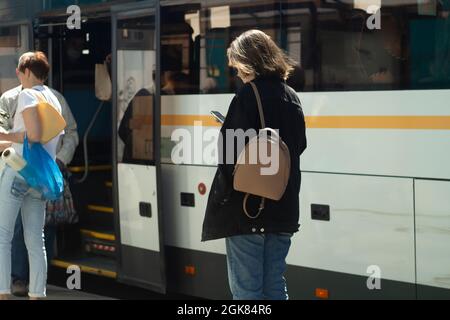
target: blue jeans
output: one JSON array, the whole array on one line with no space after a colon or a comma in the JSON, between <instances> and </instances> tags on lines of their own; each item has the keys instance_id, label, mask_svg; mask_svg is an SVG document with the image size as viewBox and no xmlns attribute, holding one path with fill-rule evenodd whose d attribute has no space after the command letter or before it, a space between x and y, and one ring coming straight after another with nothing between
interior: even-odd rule
<instances>
[{"instance_id":1,"label":"blue jeans","mask_svg":"<svg viewBox=\"0 0 450 320\"><path fill-rule=\"evenodd\" d=\"M267 234L243 235L226 238L227 259L229 284L234 300L288 300L286 281L284 277L284 273L286 269L286 259L291 243L291 239L292 235L287 233L281 233L279 234Z\"/></svg>"},{"instance_id":2,"label":"blue jeans","mask_svg":"<svg viewBox=\"0 0 450 320\"><path fill-rule=\"evenodd\" d=\"M24 230L24 237L30 263L30 273L29 296L35 298L41 298L46 296L47 265L43 231L45 219L45 203L40 193L29 187L20 175L10 168L6 167L1 174L0 185L0 288L0 294L11 294L11 244L18 213L21 212Z\"/></svg>"},{"instance_id":3,"label":"blue jeans","mask_svg":"<svg viewBox=\"0 0 450 320\"><path fill-rule=\"evenodd\" d=\"M11 274L13 281L20 280L27 283L29 282L29 264L27 251L24 239L23 225L20 213L16 221L13 239L12 242L12 270ZM44 230L45 241L45 245L47 256L47 261L49 265L53 258L54 250L54 244L56 236L56 226L46 226Z\"/></svg>"}]
</instances>

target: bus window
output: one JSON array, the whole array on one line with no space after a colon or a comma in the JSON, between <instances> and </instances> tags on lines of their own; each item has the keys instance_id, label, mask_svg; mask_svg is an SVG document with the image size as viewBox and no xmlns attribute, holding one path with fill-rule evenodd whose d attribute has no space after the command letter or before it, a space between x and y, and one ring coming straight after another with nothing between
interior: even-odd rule
<instances>
[{"instance_id":1,"label":"bus window","mask_svg":"<svg viewBox=\"0 0 450 320\"><path fill-rule=\"evenodd\" d=\"M154 48L155 39L154 26L154 18L142 18L128 19L119 21L117 34L118 38L117 58L118 88L118 131L119 139L117 156L120 163L137 164L150 164L154 162L154 131L153 120L155 95L154 78L156 55Z\"/></svg>"},{"instance_id":2,"label":"bus window","mask_svg":"<svg viewBox=\"0 0 450 320\"><path fill-rule=\"evenodd\" d=\"M162 93L167 95L193 93L232 93L242 84L228 65L226 50L233 39L244 31L254 28L264 31L298 63L288 82L296 91L341 91L364 90L433 89L450 88L450 17L450 0L438 1L424 9L424 5L412 0L391 4L383 2L377 26L369 28L368 22L373 16L358 1L324 1L302 0L274 1L229 1L199 1L185 5L163 6L173 1L162 1Z\"/></svg>"},{"instance_id":3,"label":"bus window","mask_svg":"<svg viewBox=\"0 0 450 320\"><path fill-rule=\"evenodd\" d=\"M449 13L450 1L444 0L429 5L426 9L417 1L406 1L393 4L383 2L378 20L379 24L369 28L367 22L373 15L353 1L286 1L282 3L282 20L280 33L284 35L287 40L284 47L292 58L300 62L300 66L304 73L304 91L380 90L411 89L431 89L450 88L450 24Z\"/></svg>"},{"instance_id":4,"label":"bus window","mask_svg":"<svg viewBox=\"0 0 450 320\"><path fill-rule=\"evenodd\" d=\"M216 1L212 4L208 1L198 1L184 5L164 6L172 1L162 1L161 36L161 80L162 94L167 95L193 93L232 93L242 84L239 79L228 65L227 50L232 40L246 30L257 28L262 30L273 37L276 42L280 42L280 36L278 30L280 21L279 6L279 1L227 1Z\"/></svg>"},{"instance_id":5,"label":"bus window","mask_svg":"<svg viewBox=\"0 0 450 320\"><path fill-rule=\"evenodd\" d=\"M196 64L195 47L198 40L198 30L194 31L194 27L198 26L199 22L199 12L201 5L197 3L182 5L162 7L161 12L162 19L161 26L161 94L168 95L194 93L198 93L198 64ZM197 14L197 20L194 19Z\"/></svg>"},{"instance_id":6,"label":"bus window","mask_svg":"<svg viewBox=\"0 0 450 320\"><path fill-rule=\"evenodd\" d=\"M0 27L0 94L20 84L15 74L15 70L17 66L19 57L28 50L29 46L28 30L27 26L9 26L5 27Z\"/></svg>"},{"instance_id":7,"label":"bus window","mask_svg":"<svg viewBox=\"0 0 450 320\"><path fill-rule=\"evenodd\" d=\"M201 78L201 91L205 93L233 93L243 84L236 74L234 69L228 67L227 49L232 41L241 34L246 31L252 29L258 29L263 31L270 36L276 42L280 45L282 37L278 31L280 22L280 1L244 1L240 2L232 1L218 1L211 5L205 9L205 14L208 18L205 28L205 38L203 55L206 67Z\"/></svg>"}]
</instances>

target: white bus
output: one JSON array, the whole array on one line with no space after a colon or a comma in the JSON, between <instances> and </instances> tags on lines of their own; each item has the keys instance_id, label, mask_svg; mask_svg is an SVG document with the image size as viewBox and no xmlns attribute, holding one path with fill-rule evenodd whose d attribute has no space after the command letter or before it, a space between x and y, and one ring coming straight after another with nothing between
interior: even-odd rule
<instances>
[{"instance_id":1,"label":"white bus","mask_svg":"<svg viewBox=\"0 0 450 320\"><path fill-rule=\"evenodd\" d=\"M231 100L241 84L227 64L226 50L230 42L243 31L255 28L266 31L299 65L288 83L298 92L307 121L308 148L301 158L302 182L300 197L300 232L295 235L288 258L287 281L291 299L398 299L450 298L450 1L382 1L379 13L366 12L367 6L380 1L337 0L249 1L222 0L184 1L168 0L82 7L83 21L81 30L68 31L63 23L67 17L61 9L39 13L35 31L36 46L51 53L53 69L52 86L63 91L82 127L86 128L98 102L94 98L94 65L112 52L113 103L96 122L97 133L90 136L91 172L87 181L73 187L81 218L80 225L65 227L60 231L58 256L52 263L61 268L77 262L85 271L115 278L120 281L162 292L170 291L212 299L229 298L224 240L201 242L202 223L209 191L216 167L199 154L202 150L197 139L192 146L193 161L179 165L173 163L171 155L176 142L171 139L175 130L184 129L198 137L208 130L219 130L219 126L210 115L211 109L226 113ZM71 169L77 176L83 173L82 161ZM112 196L102 198L105 179ZM108 162L109 145L112 150L112 164ZM107 125L113 137L103 134Z\"/></svg>"}]
</instances>

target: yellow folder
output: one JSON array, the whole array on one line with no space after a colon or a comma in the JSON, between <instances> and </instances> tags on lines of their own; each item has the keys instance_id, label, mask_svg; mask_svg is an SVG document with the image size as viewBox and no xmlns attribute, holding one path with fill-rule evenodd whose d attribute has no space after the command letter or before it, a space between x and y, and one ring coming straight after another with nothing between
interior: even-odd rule
<instances>
[{"instance_id":1,"label":"yellow folder","mask_svg":"<svg viewBox=\"0 0 450 320\"><path fill-rule=\"evenodd\" d=\"M64 130L66 126L66 122L60 113L51 105L38 95L39 102L37 106L38 115L40 120L42 131L41 143L45 144L54 138Z\"/></svg>"}]
</instances>

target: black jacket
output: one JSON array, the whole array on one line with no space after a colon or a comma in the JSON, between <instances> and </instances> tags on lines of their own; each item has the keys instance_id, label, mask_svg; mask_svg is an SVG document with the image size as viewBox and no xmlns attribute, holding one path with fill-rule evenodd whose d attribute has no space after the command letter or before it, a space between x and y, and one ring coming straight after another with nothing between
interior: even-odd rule
<instances>
[{"instance_id":1,"label":"black jacket","mask_svg":"<svg viewBox=\"0 0 450 320\"><path fill-rule=\"evenodd\" d=\"M210 192L203 225L202 241L217 239L236 235L285 232L293 233L298 231L299 225L299 194L301 181L300 162L300 156L306 148L305 122L300 102L294 90L288 86L282 79L274 77L260 77L254 80L260 93L267 127L280 130L281 137L290 150L291 160L291 173L285 193L280 201L266 200L265 208L260 216L256 219L251 219L246 216L243 210L243 201L245 194L233 190L233 164L219 164ZM251 84L245 84L232 101L225 121L221 130L223 139L219 140L219 159L227 159L224 148L220 147L226 143L225 129L261 129L256 100ZM260 197L250 197L247 208L251 214L256 213L260 202ZM233 154L235 164L240 151L236 147Z\"/></svg>"}]
</instances>

